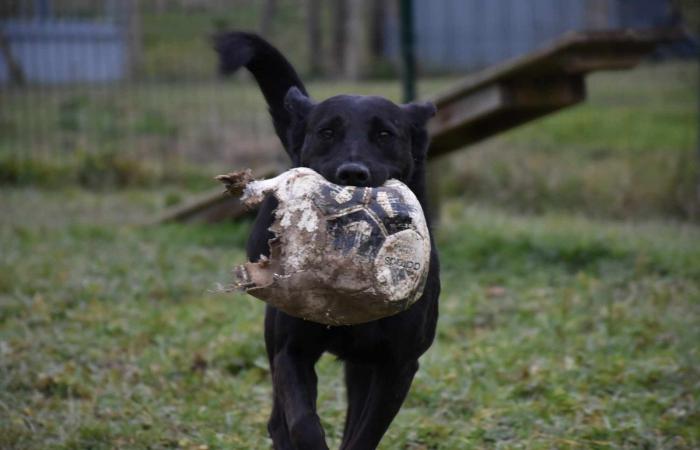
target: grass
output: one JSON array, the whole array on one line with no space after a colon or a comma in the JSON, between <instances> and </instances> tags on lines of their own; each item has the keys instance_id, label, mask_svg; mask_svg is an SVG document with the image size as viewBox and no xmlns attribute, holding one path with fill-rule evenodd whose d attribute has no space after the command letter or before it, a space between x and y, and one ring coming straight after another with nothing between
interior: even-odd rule
<instances>
[{"instance_id":1,"label":"grass","mask_svg":"<svg viewBox=\"0 0 700 450\"><path fill-rule=\"evenodd\" d=\"M511 131L437 163L444 191L474 201L487 202L523 212L538 213L553 209L604 217L622 218L663 216L696 219L700 216L700 200L697 194L697 185L700 178L700 161L698 157L698 64L643 65L633 71L594 74L588 77L589 98L585 103Z\"/></svg>"},{"instance_id":2,"label":"grass","mask_svg":"<svg viewBox=\"0 0 700 450\"><path fill-rule=\"evenodd\" d=\"M631 71L595 74L589 77L589 98L585 103L519 128L436 162L443 194L478 202L486 202L520 212L537 213L553 210L584 213L605 218L652 218L667 217L695 220L700 216L700 203L696 188L700 173L697 152L697 62L656 65L648 64ZM2 92L7 107L0 110L0 184L50 187L78 185L90 188L178 185L198 190L209 186L210 175L225 168L274 166L284 167L287 161L271 128L270 121L257 86L245 75L228 82L134 84L115 88L28 89ZM345 83L315 81L309 84L309 91L318 100L343 92L380 95L396 100L400 98L399 83L392 81ZM423 80L419 90L425 97L440 91L454 82L454 77Z\"/></svg>"},{"instance_id":3,"label":"grass","mask_svg":"<svg viewBox=\"0 0 700 450\"><path fill-rule=\"evenodd\" d=\"M691 449L700 446L699 376L700 233L696 227L669 222L615 223L555 214L532 217L454 202L446 205L438 238L443 264L441 315L436 342L424 357L407 402L383 441L382 448L432 449L503 448ZM270 407L270 382L262 339L262 302L238 294L213 294L217 283L227 283L231 265L241 260L248 224L135 226L161 209L178 190L169 189L91 193L81 190L49 190L5 189L0 196L0 248L0 448L54 449L149 448L269 448L264 427ZM325 356L318 365L320 380L319 407L330 445L339 443L345 404L341 365Z\"/></svg>"},{"instance_id":4,"label":"grass","mask_svg":"<svg viewBox=\"0 0 700 450\"><path fill-rule=\"evenodd\" d=\"M217 293L219 283L228 283L230 266L241 261L249 224L143 226L165 208L185 200L192 192L213 187L211 175L234 167L285 165L257 86L245 75L230 81L174 82L183 79L212 79L215 61L203 36L218 28L256 24L259 11L242 1L246 8L224 13L190 10L187 15L144 13L143 79L173 79L172 83L140 83L109 87L34 88L0 91L0 405L0 449L252 449L269 447L265 426L270 407L270 384L262 337L263 304L243 295ZM587 102L434 162L445 200L438 239L442 257L441 315L436 341L424 358L406 403L384 439L382 449L700 449L700 248L697 141L697 63L646 64L634 70L590 75ZM330 446L339 446L345 404L341 364L325 355L319 363L319 408ZM305 55L293 36L304 21L293 2L283 1L272 37L303 72ZM349 83L313 81L308 89L316 99L349 92L400 98L399 83L392 81ZM421 80L420 92L427 97L453 84L454 78Z\"/></svg>"},{"instance_id":5,"label":"grass","mask_svg":"<svg viewBox=\"0 0 700 450\"><path fill-rule=\"evenodd\" d=\"M211 36L218 31L239 30L258 32L264 5L263 2L252 2L244 0L231 0L217 5L211 4L201 7L194 5L172 5L164 11L147 4L142 5L142 28L143 38L142 61L138 77L150 80L205 80L214 78L216 63L216 55L211 50ZM292 0L276 1L275 13L266 37L279 45L284 54L297 61L297 66L301 73L307 73L307 48L305 44L306 20L304 8Z\"/></svg>"}]
</instances>

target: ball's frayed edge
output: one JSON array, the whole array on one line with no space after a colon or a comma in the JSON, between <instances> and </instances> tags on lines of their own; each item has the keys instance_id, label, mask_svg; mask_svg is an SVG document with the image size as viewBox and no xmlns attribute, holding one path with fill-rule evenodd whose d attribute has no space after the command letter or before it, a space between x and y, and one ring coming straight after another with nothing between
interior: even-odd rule
<instances>
[{"instance_id":1,"label":"ball's frayed edge","mask_svg":"<svg viewBox=\"0 0 700 450\"><path fill-rule=\"evenodd\" d=\"M226 192L234 196L240 196L248 184L254 180L251 169L246 169L242 171L238 171L216 176L215 179L216 179L224 184Z\"/></svg>"}]
</instances>

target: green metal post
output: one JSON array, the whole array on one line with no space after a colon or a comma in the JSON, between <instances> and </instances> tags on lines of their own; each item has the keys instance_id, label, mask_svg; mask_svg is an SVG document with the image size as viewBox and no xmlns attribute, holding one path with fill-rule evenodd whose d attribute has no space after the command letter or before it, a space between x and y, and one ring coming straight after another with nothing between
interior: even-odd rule
<instances>
[{"instance_id":1,"label":"green metal post","mask_svg":"<svg viewBox=\"0 0 700 450\"><path fill-rule=\"evenodd\" d=\"M400 0L400 39L401 45L402 67L401 77L402 77L403 100L407 103L413 101L416 97L415 74L414 35L413 22L413 0Z\"/></svg>"},{"instance_id":2,"label":"green metal post","mask_svg":"<svg viewBox=\"0 0 700 450\"><path fill-rule=\"evenodd\" d=\"M413 0L400 0L400 34L402 65L401 79L402 77L403 102L408 103L415 100L417 96L416 85L415 42L413 16ZM438 164L445 164L444 162L436 161L432 161L426 165L426 178L428 201L429 205L427 213L430 216L433 227L437 227L439 223L441 204L439 180L440 178L436 175L443 170Z\"/></svg>"}]
</instances>

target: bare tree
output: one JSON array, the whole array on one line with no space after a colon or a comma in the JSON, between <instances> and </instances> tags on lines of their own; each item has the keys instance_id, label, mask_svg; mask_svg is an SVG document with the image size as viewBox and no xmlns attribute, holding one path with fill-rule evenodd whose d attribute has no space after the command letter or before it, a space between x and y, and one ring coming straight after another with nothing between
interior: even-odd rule
<instances>
[{"instance_id":1,"label":"bare tree","mask_svg":"<svg viewBox=\"0 0 700 450\"><path fill-rule=\"evenodd\" d=\"M387 12L386 0L375 0L371 2L371 9L369 45L370 54L373 60L379 59L383 56L383 52L385 33L385 20Z\"/></svg>"},{"instance_id":2,"label":"bare tree","mask_svg":"<svg viewBox=\"0 0 700 450\"><path fill-rule=\"evenodd\" d=\"M138 75L143 60L142 41L142 33L141 12L139 8L139 2L136 0L125 0L123 12L124 16L122 20L127 30L128 66L129 77L133 79Z\"/></svg>"},{"instance_id":3,"label":"bare tree","mask_svg":"<svg viewBox=\"0 0 700 450\"><path fill-rule=\"evenodd\" d=\"M10 83L17 86L22 86L26 84L26 78L21 64L16 60L10 46L9 40L2 29L0 27L0 53L5 61L9 71Z\"/></svg>"},{"instance_id":4,"label":"bare tree","mask_svg":"<svg viewBox=\"0 0 700 450\"><path fill-rule=\"evenodd\" d=\"M309 71L312 76L319 76L322 72L322 45L321 22L321 14L320 10L321 4L321 0L307 0L307 20L309 60Z\"/></svg>"},{"instance_id":5,"label":"bare tree","mask_svg":"<svg viewBox=\"0 0 700 450\"><path fill-rule=\"evenodd\" d=\"M333 71L337 74L342 74L345 64L346 38L347 37L346 22L348 6L348 0L334 0L333 23L333 59Z\"/></svg>"},{"instance_id":6,"label":"bare tree","mask_svg":"<svg viewBox=\"0 0 700 450\"><path fill-rule=\"evenodd\" d=\"M365 35L363 32L363 12L364 0L348 0L348 8L346 21L347 27L347 33L345 43L345 48L344 75L351 80L356 80L360 78L365 52Z\"/></svg>"},{"instance_id":7,"label":"bare tree","mask_svg":"<svg viewBox=\"0 0 700 450\"><path fill-rule=\"evenodd\" d=\"M0 2L0 18L4 18L17 17L20 13L20 9L19 0L5 0L2 2Z\"/></svg>"},{"instance_id":8,"label":"bare tree","mask_svg":"<svg viewBox=\"0 0 700 450\"><path fill-rule=\"evenodd\" d=\"M277 9L277 0L265 0L262 11L259 30L260 34L264 36L268 36L271 31L272 27L272 21L276 13Z\"/></svg>"}]
</instances>

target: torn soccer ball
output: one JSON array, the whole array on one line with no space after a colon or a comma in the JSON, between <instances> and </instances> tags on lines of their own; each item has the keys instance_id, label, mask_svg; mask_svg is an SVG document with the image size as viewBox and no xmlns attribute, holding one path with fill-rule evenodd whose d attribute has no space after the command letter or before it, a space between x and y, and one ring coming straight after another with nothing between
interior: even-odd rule
<instances>
[{"instance_id":1,"label":"torn soccer ball","mask_svg":"<svg viewBox=\"0 0 700 450\"><path fill-rule=\"evenodd\" d=\"M234 194L244 193L241 200L248 207L261 203L267 195L274 195L278 202L271 230L275 237L269 241L270 255L255 262L248 262L235 268L236 286L292 316L330 325L352 325L380 319L403 311L420 298L426 281L430 258L430 238L421 205L407 186L396 180L389 180L383 186L375 188L334 185L310 168L295 168L269 180L253 181L249 170L216 177Z\"/></svg>"}]
</instances>

